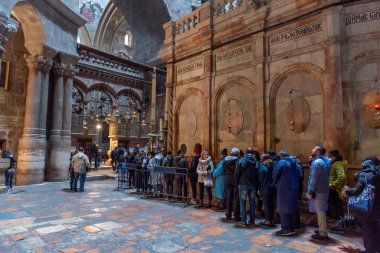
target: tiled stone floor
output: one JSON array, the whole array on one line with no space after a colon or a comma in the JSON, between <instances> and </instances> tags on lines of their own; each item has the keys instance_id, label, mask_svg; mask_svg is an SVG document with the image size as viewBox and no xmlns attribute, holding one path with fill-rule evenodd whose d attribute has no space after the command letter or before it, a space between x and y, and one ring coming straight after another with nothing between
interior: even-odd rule
<instances>
[{"instance_id":1,"label":"tiled stone floor","mask_svg":"<svg viewBox=\"0 0 380 253\"><path fill-rule=\"evenodd\" d=\"M184 208L163 201L143 200L125 192L114 192L115 181L111 180L91 181L86 183L86 193L69 193L61 190L66 187L68 183L47 183L39 185L16 187L13 194L8 193L0 194L0 252L137 252L259 252L342 252L340 247L356 248L361 247L360 237L332 235L333 242L319 244L310 240L313 228L309 227L301 234L296 237L277 237L272 234L277 229L267 230L258 228L250 229L236 229L233 224L225 224L220 221L221 213L217 213L207 209L197 210L191 207Z\"/></svg>"}]
</instances>

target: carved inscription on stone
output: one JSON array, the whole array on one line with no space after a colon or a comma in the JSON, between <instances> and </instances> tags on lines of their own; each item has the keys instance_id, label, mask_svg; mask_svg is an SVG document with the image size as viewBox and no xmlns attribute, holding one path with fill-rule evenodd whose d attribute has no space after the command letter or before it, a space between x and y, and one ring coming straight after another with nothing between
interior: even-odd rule
<instances>
[{"instance_id":1,"label":"carved inscription on stone","mask_svg":"<svg viewBox=\"0 0 380 253\"><path fill-rule=\"evenodd\" d=\"M179 75L192 71L203 68L204 64L204 62L203 61L199 61L194 63L193 63L183 66L177 68L177 75Z\"/></svg>"},{"instance_id":2,"label":"carved inscription on stone","mask_svg":"<svg viewBox=\"0 0 380 253\"><path fill-rule=\"evenodd\" d=\"M270 45L274 45L278 44L292 40L300 38L314 33L322 31L322 21L318 21L318 22L313 23L288 31L278 34L269 37L269 43Z\"/></svg>"},{"instance_id":3,"label":"carved inscription on stone","mask_svg":"<svg viewBox=\"0 0 380 253\"><path fill-rule=\"evenodd\" d=\"M192 78L197 77L203 74L204 72L204 61L202 60L200 61L194 62L189 64L177 67L177 81L180 81Z\"/></svg>"},{"instance_id":4,"label":"carved inscription on stone","mask_svg":"<svg viewBox=\"0 0 380 253\"><path fill-rule=\"evenodd\" d=\"M253 48L251 44L247 45L245 45L231 50L226 52L220 53L216 55L216 60L217 62L227 60L232 58L235 57L252 52L253 50Z\"/></svg>"},{"instance_id":5,"label":"carved inscription on stone","mask_svg":"<svg viewBox=\"0 0 380 253\"><path fill-rule=\"evenodd\" d=\"M346 25L349 25L358 23L367 22L371 21L380 20L380 9L376 10L374 10L362 12L354 13L347 14L345 17L345 21Z\"/></svg>"}]
</instances>

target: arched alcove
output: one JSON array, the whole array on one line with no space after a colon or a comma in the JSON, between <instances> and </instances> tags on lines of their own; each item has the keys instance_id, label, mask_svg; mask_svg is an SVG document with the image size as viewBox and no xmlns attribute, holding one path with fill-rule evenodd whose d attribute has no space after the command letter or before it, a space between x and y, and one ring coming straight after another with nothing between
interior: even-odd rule
<instances>
[{"instance_id":1,"label":"arched alcove","mask_svg":"<svg viewBox=\"0 0 380 253\"><path fill-rule=\"evenodd\" d=\"M323 122L324 109L323 104L323 92L321 80L322 73L315 72L312 68L294 66L290 68L277 78L271 90L269 103L270 105L271 145L270 146L277 151L284 149L288 150L290 153L298 156L300 160L306 162L307 156L315 145L319 143L323 143L323 131L324 127Z\"/></svg>"},{"instance_id":2,"label":"arched alcove","mask_svg":"<svg viewBox=\"0 0 380 253\"><path fill-rule=\"evenodd\" d=\"M200 90L192 88L188 90L177 100L177 104L175 110L175 118L174 131L176 136L174 144L174 149L178 151L178 144L185 143L189 147L194 147L196 143L201 142L204 138L205 133L208 133L209 130L206 126L204 122L205 118L205 111L206 105L204 99L204 94Z\"/></svg>"},{"instance_id":3,"label":"arched alcove","mask_svg":"<svg viewBox=\"0 0 380 253\"><path fill-rule=\"evenodd\" d=\"M220 150L224 148L230 149L235 146L240 147L251 147L255 146L256 140L257 121L256 102L253 83L244 78L235 77L237 78L230 78L230 82L223 85L217 90L215 100L216 112L215 116L216 132L215 150Z\"/></svg>"}]
</instances>

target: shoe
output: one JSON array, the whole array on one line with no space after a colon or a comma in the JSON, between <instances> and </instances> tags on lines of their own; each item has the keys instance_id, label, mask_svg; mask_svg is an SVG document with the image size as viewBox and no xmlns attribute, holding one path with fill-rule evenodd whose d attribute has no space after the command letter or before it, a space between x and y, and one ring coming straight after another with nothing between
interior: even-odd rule
<instances>
[{"instance_id":1,"label":"shoe","mask_svg":"<svg viewBox=\"0 0 380 253\"><path fill-rule=\"evenodd\" d=\"M238 218L234 218L235 223L236 222L238 222L242 221L241 217L236 217Z\"/></svg>"},{"instance_id":2,"label":"shoe","mask_svg":"<svg viewBox=\"0 0 380 253\"><path fill-rule=\"evenodd\" d=\"M312 235L311 238L317 240L325 241L329 241L329 237L327 235L325 236L319 235L319 232L318 234Z\"/></svg>"},{"instance_id":3,"label":"shoe","mask_svg":"<svg viewBox=\"0 0 380 253\"><path fill-rule=\"evenodd\" d=\"M212 204L210 203L208 203L206 207L207 208L212 208Z\"/></svg>"},{"instance_id":4,"label":"shoe","mask_svg":"<svg viewBox=\"0 0 380 253\"><path fill-rule=\"evenodd\" d=\"M269 222L261 222L257 225L263 228L264 228L268 229L273 228L277 226Z\"/></svg>"},{"instance_id":5,"label":"shoe","mask_svg":"<svg viewBox=\"0 0 380 253\"><path fill-rule=\"evenodd\" d=\"M241 221L236 224L235 225L236 228L248 228L248 224L245 222Z\"/></svg>"},{"instance_id":6,"label":"shoe","mask_svg":"<svg viewBox=\"0 0 380 253\"><path fill-rule=\"evenodd\" d=\"M275 235L280 236L290 236L296 234L294 233L296 232L292 231L278 230L280 231L276 231L275 234Z\"/></svg>"},{"instance_id":7,"label":"shoe","mask_svg":"<svg viewBox=\"0 0 380 253\"><path fill-rule=\"evenodd\" d=\"M80 189L79 192L84 192L85 190L84 189Z\"/></svg>"},{"instance_id":8,"label":"shoe","mask_svg":"<svg viewBox=\"0 0 380 253\"><path fill-rule=\"evenodd\" d=\"M229 223L233 220L230 218L224 217L220 219L222 220L220 221L227 223Z\"/></svg>"},{"instance_id":9,"label":"shoe","mask_svg":"<svg viewBox=\"0 0 380 253\"><path fill-rule=\"evenodd\" d=\"M333 228L328 230L328 232L338 234L344 234L345 232L345 230L341 228L335 227Z\"/></svg>"}]
</instances>

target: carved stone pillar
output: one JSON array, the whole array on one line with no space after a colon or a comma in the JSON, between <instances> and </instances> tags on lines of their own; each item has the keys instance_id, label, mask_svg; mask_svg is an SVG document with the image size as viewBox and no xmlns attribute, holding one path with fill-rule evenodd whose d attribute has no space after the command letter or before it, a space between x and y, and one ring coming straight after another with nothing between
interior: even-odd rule
<instances>
[{"instance_id":1,"label":"carved stone pillar","mask_svg":"<svg viewBox=\"0 0 380 253\"><path fill-rule=\"evenodd\" d=\"M41 101L47 101L47 97L48 93L42 92L43 82L42 84L43 70L49 67L49 62L44 56L31 56L27 55L25 59L29 68L25 109L24 125L22 138L19 140L18 161L18 166L16 176L16 181L18 185L31 184L40 183L44 181L45 160L46 150L46 136L42 134L47 127L40 124L41 116ZM40 97L43 95L46 97Z\"/></svg>"},{"instance_id":2,"label":"carved stone pillar","mask_svg":"<svg viewBox=\"0 0 380 253\"><path fill-rule=\"evenodd\" d=\"M61 181L65 179L67 173L64 168L67 170L69 160L68 160L66 152L66 147L67 143L62 141L63 119L65 91L64 83L67 81L67 77L65 77L66 68L66 64L61 63L54 65L54 78L52 112L52 123L50 131L49 145L48 166L46 177L46 181Z\"/></svg>"},{"instance_id":3,"label":"carved stone pillar","mask_svg":"<svg viewBox=\"0 0 380 253\"><path fill-rule=\"evenodd\" d=\"M70 56L61 54L59 56L61 63L55 65L54 70L55 79L54 80L54 85L52 111L52 126L50 132L49 144L48 167L46 175L46 181L64 181L67 177L67 170L70 161L71 141L71 128L72 106L72 99L73 77L75 71L74 64L78 59L74 56Z\"/></svg>"}]
</instances>

